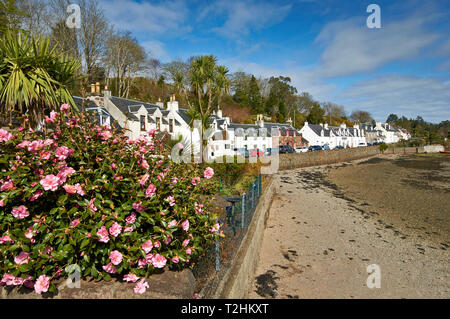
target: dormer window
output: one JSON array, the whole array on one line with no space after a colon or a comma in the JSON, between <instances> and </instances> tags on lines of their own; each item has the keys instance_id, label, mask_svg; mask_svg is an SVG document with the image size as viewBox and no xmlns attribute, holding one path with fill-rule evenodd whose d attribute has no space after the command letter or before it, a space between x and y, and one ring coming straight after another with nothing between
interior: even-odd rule
<instances>
[{"instance_id":1,"label":"dormer window","mask_svg":"<svg viewBox=\"0 0 450 319\"><path fill-rule=\"evenodd\" d=\"M174 119L169 119L169 132L172 133L173 133Z\"/></svg>"},{"instance_id":2,"label":"dormer window","mask_svg":"<svg viewBox=\"0 0 450 319\"><path fill-rule=\"evenodd\" d=\"M146 131L146 127L145 123L146 121L146 117L145 115L141 115L140 118L140 125L141 131Z\"/></svg>"}]
</instances>

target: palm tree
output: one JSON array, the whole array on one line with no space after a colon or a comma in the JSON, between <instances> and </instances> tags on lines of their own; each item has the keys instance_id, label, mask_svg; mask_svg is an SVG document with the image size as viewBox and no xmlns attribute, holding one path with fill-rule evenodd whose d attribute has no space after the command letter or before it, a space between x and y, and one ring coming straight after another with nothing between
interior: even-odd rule
<instances>
[{"instance_id":1,"label":"palm tree","mask_svg":"<svg viewBox=\"0 0 450 319\"><path fill-rule=\"evenodd\" d=\"M197 98L197 107L199 111L202 116L206 114L209 115L211 111L214 98L215 89L216 71L217 73L216 64L217 60L215 56L211 55L206 55L195 58L192 62L190 70L191 76L191 86Z\"/></svg>"},{"instance_id":2,"label":"palm tree","mask_svg":"<svg viewBox=\"0 0 450 319\"><path fill-rule=\"evenodd\" d=\"M218 96L217 108L220 109L221 105L221 100L224 93L228 93L230 84L230 80L227 76L228 71L229 72L228 68L224 66L217 66L216 82L217 84L216 88L217 90L217 98Z\"/></svg>"},{"instance_id":3,"label":"palm tree","mask_svg":"<svg viewBox=\"0 0 450 319\"><path fill-rule=\"evenodd\" d=\"M49 39L35 39L20 32L16 33L8 31L0 41L0 114L9 115L11 125L13 113L26 114L34 128L42 122L45 112L56 109L63 103L70 104L75 112L79 112L68 89L77 79L77 72L81 65L79 61L73 59L62 53L57 53L55 47L49 48Z\"/></svg>"}]
</instances>

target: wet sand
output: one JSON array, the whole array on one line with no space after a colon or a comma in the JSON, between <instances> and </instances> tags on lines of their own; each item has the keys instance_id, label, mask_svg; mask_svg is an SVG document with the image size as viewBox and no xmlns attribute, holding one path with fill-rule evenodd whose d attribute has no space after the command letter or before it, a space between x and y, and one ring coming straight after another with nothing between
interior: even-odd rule
<instances>
[{"instance_id":1,"label":"wet sand","mask_svg":"<svg viewBox=\"0 0 450 319\"><path fill-rule=\"evenodd\" d=\"M449 237L450 208L449 178L450 168L448 160L411 156L403 157L395 156L380 156L348 163L308 168L282 172L275 177L278 191L271 208L257 270L249 292L249 298L450 298ZM368 288L366 282L368 276L367 267L372 264L380 265L381 272L381 288Z\"/></svg>"}]
</instances>

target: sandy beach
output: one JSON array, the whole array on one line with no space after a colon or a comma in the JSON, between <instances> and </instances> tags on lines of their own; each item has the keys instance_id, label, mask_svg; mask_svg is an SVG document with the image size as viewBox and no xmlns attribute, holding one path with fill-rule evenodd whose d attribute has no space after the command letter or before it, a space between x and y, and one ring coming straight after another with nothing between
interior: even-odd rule
<instances>
[{"instance_id":1,"label":"sandy beach","mask_svg":"<svg viewBox=\"0 0 450 319\"><path fill-rule=\"evenodd\" d=\"M338 164L280 172L275 178L278 191L271 208L258 265L249 293L251 298L450 298L449 238L450 206L450 162L439 159L392 155ZM367 266L377 264L381 271L381 288L367 288L368 275Z\"/></svg>"}]
</instances>

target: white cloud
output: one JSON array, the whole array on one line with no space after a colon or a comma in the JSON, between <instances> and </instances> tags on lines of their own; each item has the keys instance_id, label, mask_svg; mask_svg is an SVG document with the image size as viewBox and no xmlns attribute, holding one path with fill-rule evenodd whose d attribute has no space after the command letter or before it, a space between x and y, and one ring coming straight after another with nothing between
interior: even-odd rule
<instances>
[{"instance_id":1,"label":"white cloud","mask_svg":"<svg viewBox=\"0 0 450 319\"><path fill-rule=\"evenodd\" d=\"M281 6L273 3L258 2L250 0L228 1L230 0L219 0L202 10L197 20L201 20L210 17L217 18L217 16L225 16L225 21L222 26L213 28L212 31L221 36L228 38L237 38L248 35L251 31L258 30L272 26L284 20L291 9L292 5L285 5Z\"/></svg>"},{"instance_id":2,"label":"white cloud","mask_svg":"<svg viewBox=\"0 0 450 319\"><path fill-rule=\"evenodd\" d=\"M408 75L389 74L377 77L373 79L359 82L344 90L337 97L349 108L366 110L372 113L377 120L385 120L390 113L398 113L396 114L414 118L420 114L425 120L437 122L450 118L450 82L428 77L420 77Z\"/></svg>"},{"instance_id":3,"label":"white cloud","mask_svg":"<svg viewBox=\"0 0 450 319\"><path fill-rule=\"evenodd\" d=\"M188 13L189 13L184 1L180 0L163 1L158 3L140 2L129 0L100 0L101 6L104 10L105 15L109 20L113 24L119 29L134 32L147 32L152 36L167 34L174 34L179 35L190 31L191 27L186 24Z\"/></svg>"},{"instance_id":4,"label":"white cloud","mask_svg":"<svg viewBox=\"0 0 450 319\"><path fill-rule=\"evenodd\" d=\"M227 59L219 61L219 63L229 66L231 72L241 71L255 75L256 77L271 78L269 77L287 76L291 78L291 84L297 88L298 92L308 92L314 96L317 100L324 101L330 100L334 97L337 86L330 83L324 83L313 71L299 68L295 68L283 69L267 67L256 63L241 61L237 59Z\"/></svg>"},{"instance_id":5,"label":"white cloud","mask_svg":"<svg viewBox=\"0 0 450 319\"><path fill-rule=\"evenodd\" d=\"M366 21L360 18L343 21L332 22L325 26L317 37L315 42L325 47L320 59L318 71L325 77L343 76L373 70L391 62L418 56L424 48L436 41L441 35L426 30L426 24L434 19L432 15L426 16L414 16L404 20L391 22L382 25L382 29L370 29L366 27Z\"/></svg>"},{"instance_id":6,"label":"white cloud","mask_svg":"<svg viewBox=\"0 0 450 319\"><path fill-rule=\"evenodd\" d=\"M159 59L160 61L165 62L170 61L171 57L167 51L165 50L164 45L163 43L157 40L150 40L148 41L142 42L141 44L149 55L153 58Z\"/></svg>"}]
</instances>

